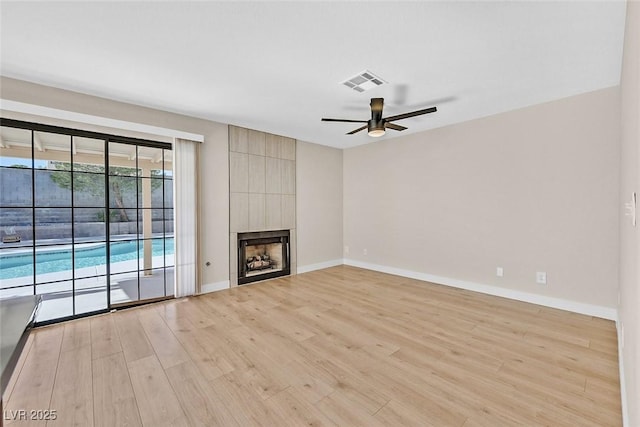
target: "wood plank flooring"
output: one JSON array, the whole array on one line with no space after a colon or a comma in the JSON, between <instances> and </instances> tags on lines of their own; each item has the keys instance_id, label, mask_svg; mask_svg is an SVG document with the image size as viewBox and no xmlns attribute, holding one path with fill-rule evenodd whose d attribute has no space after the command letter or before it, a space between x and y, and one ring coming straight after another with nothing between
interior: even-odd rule
<instances>
[{"instance_id":1,"label":"wood plank flooring","mask_svg":"<svg viewBox=\"0 0 640 427\"><path fill-rule=\"evenodd\" d=\"M346 266L342 266L189 298L179 299L33 330L5 397L5 426L45 425L50 426L349 426L622 426L615 326L614 322ZM18 410L56 410L57 420L12 421L6 417Z\"/></svg>"}]
</instances>

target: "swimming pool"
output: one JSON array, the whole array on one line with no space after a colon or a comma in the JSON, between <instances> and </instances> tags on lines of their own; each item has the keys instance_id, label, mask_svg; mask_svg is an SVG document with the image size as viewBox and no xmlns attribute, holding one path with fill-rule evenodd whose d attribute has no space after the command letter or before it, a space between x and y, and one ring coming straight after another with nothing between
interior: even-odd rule
<instances>
[{"instance_id":1,"label":"swimming pool","mask_svg":"<svg viewBox=\"0 0 640 427\"><path fill-rule=\"evenodd\" d=\"M37 274L44 274L72 270L72 257L73 249L66 247L62 249L48 248L36 248L36 264ZM33 275L33 252L28 252L17 254L9 254L0 256L0 279L10 279ZM106 264L106 248L104 243L75 248L75 268L93 267ZM138 248L137 241L110 242L110 255L111 263L134 260L138 258L143 258L143 247ZM174 238L152 239L152 256L173 255L174 251Z\"/></svg>"}]
</instances>

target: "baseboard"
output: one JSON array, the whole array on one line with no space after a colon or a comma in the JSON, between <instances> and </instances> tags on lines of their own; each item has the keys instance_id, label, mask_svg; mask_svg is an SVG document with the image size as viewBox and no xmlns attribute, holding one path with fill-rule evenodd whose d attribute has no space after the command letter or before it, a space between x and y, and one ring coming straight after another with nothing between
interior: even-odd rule
<instances>
[{"instance_id":1,"label":"baseboard","mask_svg":"<svg viewBox=\"0 0 640 427\"><path fill-rule=\"evenodd\" d=\"M313 271L332 267L341 265L345 264L343 259L336 259L334 260L312 264L304 266L297 266L297 274L301 274Z\"/></svg>"},{"instance_id":2,"label":"baseboard","mask_svg":"<svg viewBox=\"0 0 640 427\"><path fill-rule=\"evenodd\" d=\"M227 289L231 286L229 280L225 280L227 281L223 281L212 283L204 284L202 287L201 294L208 293L225 289Z\"/></svg>"},{"instance_id":3,"label":"baseboard","mask_svg":"<svg viewBox=\"0 0 640 427\"><path fill-rule=\"evenodd\" d=\"M613 308L582 303L520 291L494 286L423 273L375 264L368 263L350 259L345 259L343 264L347 265L415 279L449 286L506 298L540 305L611 320L617 320L617 310Z\"/></svg>"},{"instance_id":4,"label":"baseboard","mask_svg":"<svg viewBox=\"0 0 640 427\"><path fill-rule=\"evenodd\" d=\"M627 397L626 392L626 385L624 367L624 360L623 349L622 345L623 341L622 335L623 333L621 320L618 318L616 321L616 325L618 348L619 371L620 381L621 403L622 411L623 427L630 427L629 420L629 414Z\"/></svg>"},{"instance_id":5,"label":"baseboard","mask_svg":"<svg viewBox=\"0 0 640 427\"><path fill-rule=\"evenodd\" d=\"M342 264L429 282L473 291L540 305L611 320L618 321L617 310L612 308L577 302L494 286L424 273L349 259L338 259L329 261L297 267L297 275L326 268L337 266ZM201 293L207 293L229 288L231 283L227 280L203 285Z\"/></svg>"}]
</instances>

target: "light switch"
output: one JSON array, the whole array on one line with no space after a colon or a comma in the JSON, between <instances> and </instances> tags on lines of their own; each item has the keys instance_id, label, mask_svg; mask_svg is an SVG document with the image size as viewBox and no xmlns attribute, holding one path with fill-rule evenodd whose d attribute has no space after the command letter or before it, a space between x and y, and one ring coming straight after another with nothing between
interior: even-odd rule
<instances>
[{"instance_id":1,"label":"light switch","mask_svg":"<svg viewBox=\"0 0 640 427\"><path fill-rule=\"evenodd\" d=\"M637 193L633 192L631 197L631 201L626 203L625 204L625 216L631 217L631 221L633 226L635 227L637 222Z\"/></svg>"}]
</instances>

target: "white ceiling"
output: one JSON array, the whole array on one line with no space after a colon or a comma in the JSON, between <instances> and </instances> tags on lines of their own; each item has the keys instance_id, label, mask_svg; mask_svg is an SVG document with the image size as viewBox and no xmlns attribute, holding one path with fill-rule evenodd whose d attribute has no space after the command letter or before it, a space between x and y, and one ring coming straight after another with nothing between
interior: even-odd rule
<instances>
[{"instance_id":1,"label":"white ceiling","mask_svg":"<svg viewBox=\"0 0 640 427\"><path fill-rule=\"evenodd\" d=\"M385 97L385 116L437 105L437 113L396 122L410 128L402 133L389 130L383 139L443 126L619 84L626 3L619 1L593 2L392 2L51 2L1 2L0 71L1 75L273 133L322 144L344 148L375 141L364 132L351 136L344 135L358 124L322 123L320 117L369 119L369 98ZM360 94L339 83L368 68L390 83Z\"/></svg>"}]
</instances>

